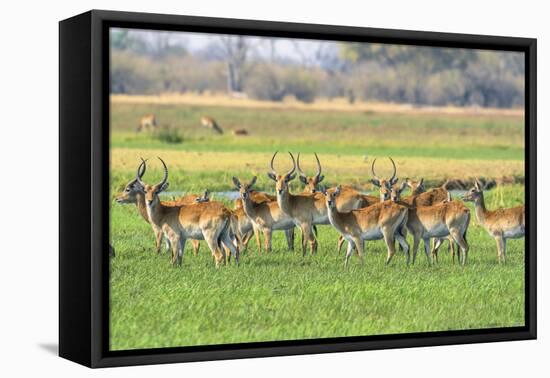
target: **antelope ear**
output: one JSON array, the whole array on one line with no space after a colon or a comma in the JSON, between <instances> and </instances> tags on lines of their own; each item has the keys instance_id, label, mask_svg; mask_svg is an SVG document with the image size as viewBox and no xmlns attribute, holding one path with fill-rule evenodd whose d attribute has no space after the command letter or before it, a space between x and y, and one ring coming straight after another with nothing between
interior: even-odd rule
<instances>
[{"instance_id":1,"label":"antelope ear","mask_svg":"<svg viewBox=\"0 0 550 378\"><path fill-rule=\"evenodd\" d=\"M271 180L276 181L277 181L277 177L272 172L268 172L267 175Z\"/></svg>"},{"instance_id":2,"label":"antelope ear","mask_svg":"<svg viewBox=\"0 0 550 378\"><path fill-rule=\"evenodd\" d=\"M323 181L325 177L324 175L321 175L318 180L317 183L319 183Z\"/></svg>"},{"instance_id":3,"label":"antelope ear","mask_svg":"<svg viewBox=\"0 0 550 378\"><path fill-rule=\"evenodd\" d=\"M305 184L309 183L307 182L307 178L304 176L300 175L299 177L300 181L304 184Z\"/></svg>"},{"instance_id":4,"label":"antelope ear","mask_svg":"<svg viewBox=\"0 0 550 378\"><path fill-rule=\"evenodd\" d=\"M319 190L322 194L326 196L327 195L327 191L325 186L321 186L320 185Z\"/></svg>"},{"instance_id":5,"label":"antelope ear","mask_svg":"<svg viewBox=\"0 0 550 378\"><path fill-rule=\"evenodd\" d=\"M476 177L475 182L475 187L477 190L481 190L481 185L478 179Z\"/></svg>"},{"instance_id":6,"label":"antelope ear","mask_svg":"<svg viewBox=\"0 0 550 378\"><path fill-rule=\"evenodd\" d=\"M341 191L341 187L339 184L336 188L335 192L334 193L337 197L340 193Z\"/></svg>"},{"instance_id":7,"label":"antelope ear","mask_svg":"<svg viewBox=\"0 0 550 378\"><path fill-rule=\"evenodd\" d=\"M240 181L235 177L232 177L232 180L234 184L237 189L240 189L241 183L240 185Z\"/></svg>"},{"instance_id":8,"label":"antelope ear","mask_svg":"<svg viewBox=\"0 0 550 378\"><path fill-rule=\"evenodd\" d=\"M293 180L296 176L296 174L291 174L293 175L287 176L286 181L288 182Z\"/></svg>"},{"instance_id":9,"label":"antelope ear","mask_svg":"<svg viewBox=\"0 0 550 378\"><path fill-rule=\"evenodd\" d=\"M249 186L250 189L256 182L257 178L255 175L251 181L248 186Z\"/></svg>"},{"instance_id":10,"label":"antelope ear","mask_svg":"<svg viewBox=\"0 0 550 378\"><path fill-rule=\"evenodd\" d=\"M407 182L405 181L403 182L402 182L401 186L400 184L399 192L402 192L407 186Z\"/></svg>"},{"instance_id":11,"label":"antelope ear","mask_svg":"<svg viewBox=\"0 0 550 378\"><path fill-rule=\"evenodd\" d=\"M424 181L424 178L422 177L419 182L418 185L418 186L422 186Z\"/></svg>"},{"instance_id":12,"label":"antelope ear","mask_svg":"<svg viewBox=\"0 0 550 378\"><path fill-rule=\"evenodd\" d=\"M392 186L396 184L398 180L397 176L396 178L395 178L390 181L390 185Z\"/></svg>"},{"instance_id":13,"label":"antelope ear","mask_svg":"<svg viewBox=\"0 0 550 378\"><path fill-rule=\"evenodd\" d=\"M371 179L372 184L380 188L381 185L379 180L375 179Z\"/></svg>"}]
</instances>

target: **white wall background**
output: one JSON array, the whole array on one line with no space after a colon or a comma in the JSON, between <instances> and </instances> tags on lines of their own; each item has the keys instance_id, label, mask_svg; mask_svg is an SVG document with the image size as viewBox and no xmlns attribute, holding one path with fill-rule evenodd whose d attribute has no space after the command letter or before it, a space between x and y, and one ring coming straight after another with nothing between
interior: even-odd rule
<instances>
[{"instance_id":1,"label":"white wall background","mask_svg":"<svg viewBox=\"0 0 550 378\"><path fill-rule=\"evenodd\" d=\"M550 38L549 13L544 1L492 1L466 0L449 2L416 0L366 1L299 1L295 0L251 1L242 0L156 1L133 0L129 1L82 0L68 3L15 1L3 3L1 29L0 90L2 115L0 125L0 217L1 221L0 290L0 373L3 377L39 375L73 376L224 376L340 376L345 372L372 376L431 377L497 376L502 377L541 376L550 371L548 313L549 259L541 242L549 222L542 214L550 211L549 205L541 200L539 207L539 341L531 341L303 356L111 369L92 371L56 357L57 331L57 228L58 186L57 182L58 116L58 21L93 8L225 17L438 31L533 37L538 38L538 75L539 193L550 184L543 168L550 158L546 143L550 143L546 106L549 100Z\"/></svg>"}]
</instances>

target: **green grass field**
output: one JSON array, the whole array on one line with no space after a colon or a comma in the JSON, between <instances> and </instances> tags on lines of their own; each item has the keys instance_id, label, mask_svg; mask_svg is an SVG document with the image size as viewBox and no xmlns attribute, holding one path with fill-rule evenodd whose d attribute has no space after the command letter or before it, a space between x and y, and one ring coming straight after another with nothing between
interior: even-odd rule
<instances>
[{"instance_id":1,"label":"green grass field","mask_svg":"<svg viewBox=\"0 0 550 378\"><path fill-rule=\"evenodd\" d=\"M151 227L143 221L133 205L111 205L111 239L117 254L111 261L110 280L110 343L113 350L331 337L515 326L524 325L524 240L513 240L508 242L508 261L506 265L497 265L495 242L473 220L467 235L471 247L467 267L453 265L445 245L440 254L439 265L429 266L421 250L414 266L407 267L402 252L396 255L390 266L384 267L385 247L382 241L366 243L366 263L362 267L355 256L348 270L343 270L343 256L336 253L337 232L329 226L319 226L319 253L302 259L301 253L287 252L283 234L275 232L273 253L258 255L253 241L242 256L240 267L230 265L216 270L206 245L202 243L199 256L194 256L188 243L181 269L172 267L166 254L156 255ZM162 105L112 104L111 191L114 197L134 175L139 157L164 157L170 168L170 191L186 192L231 190L230 179L233 174L246 180L256 173L259 177L259 188L273 192L274 184L265 177L268 160L275 149L304 153L303 168L314 171L312 152L316 151L321 156L327 185L350 182L370 192L370 163L374 157L393 156L398 164L399 177L425 177L428 182L446 178L523 176L523 118L506 116L437 115L315 111ZM179 129L184 142L176 144L163 143L147 135L138 135L132 131L140 115L155 111L161 125L169 124ZM520 185L508 185L486 192L488 207L511 206L524 203L524 188ZM224 129L247 128L251 136L214 135L197 125L200 114L208 114L219 120ZM152 159L144 181L157 181L162 176L158 164ZM276 164L281 170L289 167L289 158L282 153ZM379 168L381 176L391 171L388 162L381 158ZM302 190L297 182L292 189Z\"/></svg>"}]
</instances>

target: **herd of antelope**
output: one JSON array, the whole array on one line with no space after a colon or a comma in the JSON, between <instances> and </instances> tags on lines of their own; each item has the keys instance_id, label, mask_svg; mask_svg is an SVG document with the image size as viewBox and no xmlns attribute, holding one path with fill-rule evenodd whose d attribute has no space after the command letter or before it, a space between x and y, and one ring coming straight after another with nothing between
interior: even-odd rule
<instances>
[{"instance_id":1,"label":"herd of antelope","mask_svg":"<svg viewBox=\"0 0 550 378\"><path fill-rule=\"evenodd\" d=\"M445 186L425 190L423 179L416 181L408 179L398 183L396 166L392 158L393 175L388 178L379 178L375 172L376 159L371 163L372 182L379 190L379 196L366 195L347 185L326 188L320 185L323 180L321 164L316 153L317 172L310 177L300 168L300 153L296 159L289 151L292 167L286 172L277 172L274 168L275 152L269 164L268 177L275 182L275 195L255 190L256 177L246 178L233 177L231 181L240 194L231 210L222 203L210 200L208 191L201 195L187 195L175 201L161 201L159 196L168 186L168 169L164 161L159 158L164 168L164 177L158 184L150 185L143 181L148 161L142 159L135 176L116 199L118 203L134 204L145 221L151 225L155 237L157 254L161 252L163 237L171 254L172 265L181 265L186 241L191 240L195 255L199 250L199 240L205 240L218 267L232 257L239 264L239 251L246 247L254 235L258 252L262 252L261 235L265 252L271 252L273 231L284 231L289 250L294 250L294 236L296 226L301 230L302 256L309 250L313 256L318 248L317 225L332 225L340 235L337 245L338 252L347 241L344 267L348 265L351 256L355 250L364 263L365 241L384 240L387 250L386 264L390 263L395 251L395 240L405 253L407 266L410 262L410 247L407 240L408 232L413 236L412 261L414 265L420 241L424 242L424 250L429 264L436 263L439 249L445 239L449 241L453 264L456 253L459 264L465 265L470 247L466 237L471 218L470 210L461 200L452 199ZM506 261L506 239L525 237L525 206L490 211L486 208L481 184L476 180L473 186L461 199L473 202L478 223L496 240L498 263ZM292 193L288 184L298 176L305 187L302 193ZM406 188L410 189L411 195L401 196Z\"/></svg>"}]
</instances>

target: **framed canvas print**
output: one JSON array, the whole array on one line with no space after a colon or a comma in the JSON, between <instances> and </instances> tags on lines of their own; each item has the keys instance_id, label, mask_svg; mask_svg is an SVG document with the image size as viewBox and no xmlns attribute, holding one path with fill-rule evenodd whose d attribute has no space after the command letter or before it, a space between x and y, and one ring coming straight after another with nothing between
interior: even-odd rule
<instances>
[{"instance_id":1,"label":"framed canvas print","mask_svg":"<svg viewBox=\"0 0 550 378\"><path fill-rule=\"evenodd\" d=\"M536 43L534 39L102 11L92 11L60 22L60 356L91 367L99 367L529 339L536 338Z\"/></svg>"}]
</instances>

